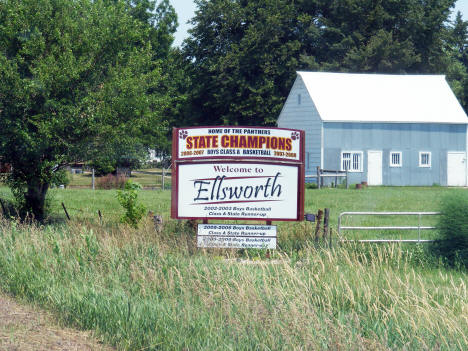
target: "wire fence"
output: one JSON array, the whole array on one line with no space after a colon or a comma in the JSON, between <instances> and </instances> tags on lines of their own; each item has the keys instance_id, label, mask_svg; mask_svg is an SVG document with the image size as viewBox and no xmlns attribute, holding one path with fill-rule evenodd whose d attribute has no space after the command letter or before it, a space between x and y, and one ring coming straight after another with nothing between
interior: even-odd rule
<instances>
[{"instance_id":1,"label":"wire fence","mask_svg":"<svg viewBox=\"0 0 468 351\"><path fill-rule=\"evenodd\" d=\"M128 179L139 183L146 190L165 189L163 190L171 189L172 174L170 169L150 169L148 170L141 170L131 171L130 176L121 175L117 176L122 184ZM77 172L72 172L70 176L70 182L66 187L73 188L81 188L96 189L114 187L119 187L106 184L107 181L114 181L118 183L117 179L104 179L107 177L100 177L94 176L92 171L81 171Z\"/></svg>"},{"instance_id":2,"label":"wire fence","mask_svg":"<svg viewBox=\"0 0 468 351\"><path fill-rule=\"evenodd\" d=\"M422 231L433 230L437 227L422 224L422 216L433 216L440 215L440 212L341 212L338 218L338 235L341 241L350 241L374 243L381 242L405 242L414 243L431 242L434 240L426 239L421 237ZM354 226L347 225L343 225L343 218L347 216L405 216L417 216L418 221L416 225L352 225ZM417 231L417 238L411 239L402 239L376 238L353 240L345 238L342 236L344 230L367 231Z\"/></svg>"}]
</instances>

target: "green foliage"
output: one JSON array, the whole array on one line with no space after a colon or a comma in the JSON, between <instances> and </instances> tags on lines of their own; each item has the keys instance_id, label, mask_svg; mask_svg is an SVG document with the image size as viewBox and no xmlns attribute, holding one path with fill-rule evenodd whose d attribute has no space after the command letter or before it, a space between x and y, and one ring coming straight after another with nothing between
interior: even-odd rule
<instances>
[{"instance_id":1,"label":"green foliage","mask_svg":"<svg viewBox=\"0 0 468 351\"><path fill-rule=\"evenodd\" d=\"M63 185L66 187L70 184L71 180L71 175L68 171L64 169L60 169L53 174L53 177L50 184L56 187Z\"/></svg>"},{"instance_id":2,"label":"green foliage","mask_svg":"<svg viewBox=\"0 0 468 351\"><path fill-rule=\"evenodd\" d=\"M307 183L305 183L305 188L308 189L317 189L318 187L317 183L309 182Z\"/></svg>"},{"instance_id":3,"label":"green foliage","mask_svg":"<svg viewBox=\"0 0 468 351\"><path fill-rule=\"evenodd\" d=\"M96 177L100 177L105 176L111 173L115 172L115 168L116 166L114 161L110 159L107 155L100 155L96 157L90 162L87 165L89 168L94 169Z\"/></svg>"},{"instance_id":4,"label":"green foliage","mask_svg":"<svg viewBox=\"0 0 468 351\"><path fill-rule=\"evenodd\" d=\"M147 208L142 204L138 202L138 191L142 188L140 184L128 180L125 184L123 190L117 190L117 198L121 206L126 210L125 214L121 218L121 222L126 223L130 225L135 228L138 228L139 223L145 214Z\"/></svg>"},{"instance_id":5,"label":"green foliage","mask_svg":"<svg viewBox=\"0 0 468 351\"><path fill-rule=\"evenodd\" d=\"M192 20L193 28L189 31L191 36L185 43L184 51L191 67L192 79L193 83L190 96L190 107L185 124L273 125L278 115L295 76L294 72L299 66L298 59L301 53L301 44L297 35L298 19L294 3L283 0L241 1L225 0L217 1L197 0L199 10Z\"/></svg>"},{"instance_id":6,"label":"green foliage","mask_svg":"<svg viewBox=\"0 0 468 351\"><path fill-rule=\"evenodd\" d=\"M136 19L149 26L150 35L150 41L154 50L153 53L157 59L166 59L169 55L174 37L173 36L176 31L178 23L177 20L177 15L169 0L161 0L158 4L158 0L125 0L129 14Z\"/></svg>"},{"instance_id":7,"label":"green foliage","mask_svg":"<svg viewBox=\"0 0 468 351\"><path fill-rule=\"evenodd\" d=\"M455 19L452 24L451 30L448 37L448 43L452 50L450 50L451 62L446 72L449 81L452 89L466 111L468 110L468 29L468 22L463 20L460 12L458 12Z\"/></svg>"},{"instance_id":8,"label":"green foliage","mask_svg":"<svg viewBox=\"0 0 468 351\"><path fill-rule=\"evenodd\" d=\"M103 176L115 172L117 168L127 168L131 170L137 169L142 167L147 159L149 154L148 146L147 148L142 144L133 141L125 143L122 139L111 143L106 146L105 153L102 149L97 152L92 161L88 163L88 166L95 169L96 176Z\"/></svg>"},{"instance_id":9,"label":"green foliage","mask_svg":"<svg viewBox=\"0 0 468 351\"><path fill-rule=\"evenodd\" d=\"M20 200L41 221L44 217L44 200L55 173L69 163L81 160L92 160L99 155L108 151L112 144L129 145L139 144L154 148L166 131L160 113L169 101L167 93L158 89L161 78L161 65L157 56L167 52L170 39L174 29L175 19L166 0L161 3L158 11L146 21L135 21L134 3L144 2L151 6L154 1L28 0L8 0L0 2L0 152L4 162L12 164L13 168L9 183ZM158 47L158 37L164 42Z\"/></svg>"},{"instance_id":10,"label":"green foliage","mask_svg":"<svg viewBox=\"0 0 468 351\"><path fill-rule=\"evenodd\" d=\"M440 220L438 224L439 238L431 246L432 251L437 255L444 257L450 265L455 266L462 265L468 268L468 195L465 191L445 197L442 202Z\"/></svg>"}]
</instances>

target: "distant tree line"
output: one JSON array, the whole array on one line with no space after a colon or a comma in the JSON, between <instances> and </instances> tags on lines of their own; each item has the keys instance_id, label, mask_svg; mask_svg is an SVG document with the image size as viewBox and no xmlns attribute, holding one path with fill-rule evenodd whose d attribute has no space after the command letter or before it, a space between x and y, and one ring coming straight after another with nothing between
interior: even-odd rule
<instances>
[{"instance_id":1,"label":"distant tree line","mask_svg":"<svg viewBox=\"0 0 468 351\"><path fill-rule=\"evenodd\" d=\"M274 125L298 70L390 73L445 74L463 107L468 109L467 34L468 24L459 13L452 19L454 0L195 0L197 7L189 37L180 48L171 47L177 26L177 16L169 0L0 0L0 154L3 161L14 167L7 180L21 208L41 221L45 216L45 200L48 189L68 164L82 160L110 169L120 164L135 165L150 148L170 153L170 134L172 126L205 125Z\"/></svg>"}]
</instances>

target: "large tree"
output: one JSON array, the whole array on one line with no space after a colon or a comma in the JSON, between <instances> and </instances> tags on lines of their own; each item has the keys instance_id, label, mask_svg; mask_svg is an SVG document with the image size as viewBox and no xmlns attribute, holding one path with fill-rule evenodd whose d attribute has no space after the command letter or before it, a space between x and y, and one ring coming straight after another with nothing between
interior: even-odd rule
<instances>
[{"instance_id":1,"label":"large tree","mask_svg":"<svg viewBox=\"0 0 468 351\"><path fill-rule=\"evenodd\" d=\"M289 89L294 70L298 67L298 60L301 50L301 46L294 28L299 27L295 8L291 1L279 0L246 1L238 0L195 0L198 10L192 20L193 28L190 32L191 36L185 43L184 51L187 57L194 83L190 93L190 108L186 123L241 124L245 125L266 124L274 124L285 95Z\"/></svg>"},{"instance_id":2,"label":"large tree","mask_svg":"<svg viewBox=\"0 0 468 351\"><path fill-rule=\"evenodd\" d=\"M298 70L313 70L349 72L446 74L462 103L466 105L464 96L466 89L466 65L463 61L464 53L455 53L454 47L460 47L466 38L466 26L460 16L453 26L450 22L451 10L456 0L246 0L196 0L198 9L192 21L193 27L185 43L184 50L193 84L189 91L189 106L183 124L274 124Z\"/></svg>"},{"instance_id":3,"label":"large tree","mask_svg":"<svg viewBox=\"0 0 468 351\"><path fill-rule=\"evenodd\" d=\"M450 56L450 63L449 68L446 73L452 88L467 113L468 111L468 22L463 20L460 12L458 12L452 24L448 42L450 45L450 50L447 51Z\"/></svg>"},{"instance_id":4,"label":"large tree","mask_svg":"<svg viewBox=\"0 0 468 351\"><path fill-rule=\"evenodd\" d=\"M168 99L166 95L160 93L161 70L154 53L154 31L145 23L136 19L130 11L127 1L83 0L1 0L0 5L0 154L3 161L11 164L13 169L8 180L16 197L25 209L34 215L37 220L42 221L45 215L44 208L46 194L57 172L71 162L89 159L107 147L111 141L122 140L122 144L138 143L149 146L157 143L164 131L159 112L166 107Z\"/></svg>"}]
</instances>

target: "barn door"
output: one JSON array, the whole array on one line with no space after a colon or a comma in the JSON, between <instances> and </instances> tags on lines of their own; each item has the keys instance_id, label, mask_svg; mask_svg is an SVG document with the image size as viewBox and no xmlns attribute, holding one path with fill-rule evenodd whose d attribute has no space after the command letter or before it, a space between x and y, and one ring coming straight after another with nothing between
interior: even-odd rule
<instances>
[{"instance_id":1,"label":"barn door","mask_svg":"<svg viewBox=\"0 0 468 351\"><path fill-rule=\"evenodd\" d=\"M368 185L382 185L382 151L368 151L368 162L367 179Z\"/></svg>"},{"instance_id":2,"label":"barn door","mask_svg":"<svg viewBox=\"0 0 468 351\"><path fill-rule=\"evenodd\" d=\"M447 163L447 186L467 186L466 167L466 157L465 152L448 152Z\"/></svg>"}]
</instances>

